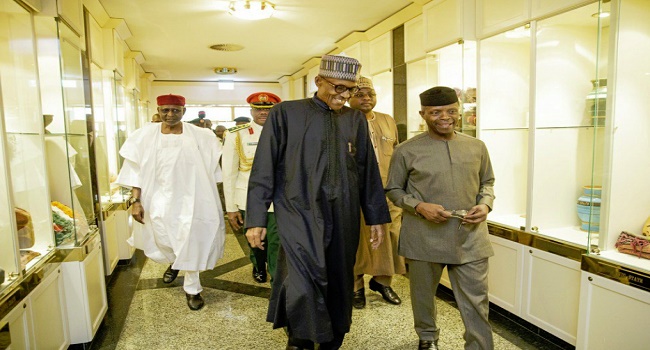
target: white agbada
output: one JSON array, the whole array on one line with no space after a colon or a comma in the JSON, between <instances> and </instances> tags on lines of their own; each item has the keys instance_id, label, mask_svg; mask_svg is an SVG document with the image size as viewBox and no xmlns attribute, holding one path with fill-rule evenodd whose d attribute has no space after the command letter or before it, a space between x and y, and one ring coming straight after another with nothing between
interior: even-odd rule
<instances>
[{"instance_id":1,"label":"white agbada","mask_svg":"<svg viewBox=\"0 0 650 350\"><path fill-rule=\"evenodd\" d=\"M225 228L220 200L216 184L221 181L221 170L218 163L222 147L213 133L209 130L183 123L183 134L161 134L161 123L146 125L136 131L128 138L120 150L120 154L125 160L116 183L125 187L141 187L141 200L144 210L144 224L140 232L135 231L129 242L135 247L144 251L147 257L159 263L172 264L172 269L190 271L201 271L212 269L223 254L225 237Z\"/></svg>"}]
</instances>

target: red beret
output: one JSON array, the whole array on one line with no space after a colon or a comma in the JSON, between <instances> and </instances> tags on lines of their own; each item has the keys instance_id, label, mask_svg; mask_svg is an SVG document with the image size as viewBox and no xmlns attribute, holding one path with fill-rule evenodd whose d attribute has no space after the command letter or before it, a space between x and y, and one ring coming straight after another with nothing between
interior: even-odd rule
<instances>
[{"instance_id":1,"label":"red beret","mask_svg":"<svg viewBox=\"0 0 650 350\"><path fill-rule=\"evenodd\" d=\"M250 104L251 107L256 108L270 108L277 103L281 102L281 99L276 95L272 93L266 92L258 92L252 94L248 97L246 101Z\"/></svg>"},{"instance_id":2,"label":"red beret","mask_svg":"<svg viewBox=\"0 0 650 350\"><path fill-rule=\"evenodd\" d=\"M162 95L157 97L157 102L158 106L166 105L170 105L185 106L185 99L183 96L170 94L168 95Z\"/></svg>"}]
</instances>

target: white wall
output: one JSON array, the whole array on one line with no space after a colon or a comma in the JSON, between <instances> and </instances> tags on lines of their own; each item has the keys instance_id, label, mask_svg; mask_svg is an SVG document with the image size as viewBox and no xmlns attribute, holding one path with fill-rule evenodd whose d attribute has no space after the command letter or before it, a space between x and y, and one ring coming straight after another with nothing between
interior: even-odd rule
<instances>
[{"instance_id":1,"label":"white wall","mask_svg":"<svg viewBox=\"0 0 650 350\"><path fill-rule=\"evenodd\" d=\"M155 102L156 96L167 94L175 94L185 96L187 104L196 104L245 105L247 97L253 93L262 91L274 93L284 100L287 96L283 96L283 89L279 83L262 83L234 82L235 86L233 90L219 90L217 82L181 82L175 81L171 82L161 81L153 81L150 94L150 100Z\"/></svg>"}]
</instances>

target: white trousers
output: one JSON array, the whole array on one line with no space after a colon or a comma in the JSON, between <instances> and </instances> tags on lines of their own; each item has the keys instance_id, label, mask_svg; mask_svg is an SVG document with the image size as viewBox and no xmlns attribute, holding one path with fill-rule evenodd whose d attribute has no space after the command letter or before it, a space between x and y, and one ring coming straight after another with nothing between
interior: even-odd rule
<instances>
[{"instance_id":1,"label":"white trousers","mask_svg":"<svg viewBox=\"0 0 650 350\"><path fill-rule=\"evenodd\" d=\"M187 294L196 295L202 291L202 287L200 283L199 271L185 271L184 278L184 284L183 286L184 290Z\"/></svg>"}]
</instances>

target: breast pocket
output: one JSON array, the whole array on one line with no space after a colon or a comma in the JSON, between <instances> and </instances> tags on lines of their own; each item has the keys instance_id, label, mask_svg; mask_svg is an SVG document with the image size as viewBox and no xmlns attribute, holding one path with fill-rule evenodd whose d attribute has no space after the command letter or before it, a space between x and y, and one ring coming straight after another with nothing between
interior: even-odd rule
<instances>
[{"instance_id":1,"label":"breast pocket","mask_svg":"<svg viewBox=\"0 0 650 350\"><path fill-rule=\"evenodd\" d=\"M381 139L380 148L383 154L388 157L391 157L394 151L394 147L396 140L397 139L389 137L385 136L382 136Z\"/></svg>"}]
</instances>

